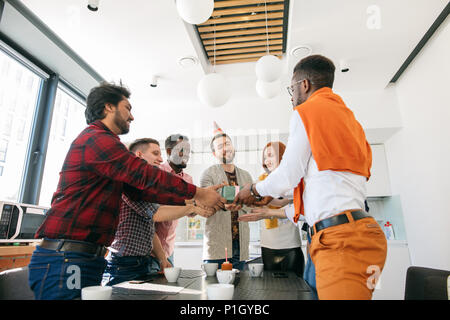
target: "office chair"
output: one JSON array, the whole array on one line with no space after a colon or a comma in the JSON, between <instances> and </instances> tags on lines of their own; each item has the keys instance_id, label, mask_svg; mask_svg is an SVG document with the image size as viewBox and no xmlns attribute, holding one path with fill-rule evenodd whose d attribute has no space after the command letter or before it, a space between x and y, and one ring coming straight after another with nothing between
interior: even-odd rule
<instances>
[{"instance_id":1,"label":"office chair","mask_svg":"<svg viewBox=\"0 0 450 320\"><path fill-rule=\"evenodd\" d=\"M450 271L414 266L410 266L407 271L405 290L405 300L445 300L449 299L447 289L447 279L450 275Z\"/></svg>"},{"instance_id":2,"label":"office chair","mask_svg":"<svg viewBox=\"0 0 450 320\"><path fill-rule=\"evenodd\" d=\"M34 300L34 294L29 287L28 280L28 267L24 267L7 270L0 273L0 300Z\"/></svg>"}]
</instances>

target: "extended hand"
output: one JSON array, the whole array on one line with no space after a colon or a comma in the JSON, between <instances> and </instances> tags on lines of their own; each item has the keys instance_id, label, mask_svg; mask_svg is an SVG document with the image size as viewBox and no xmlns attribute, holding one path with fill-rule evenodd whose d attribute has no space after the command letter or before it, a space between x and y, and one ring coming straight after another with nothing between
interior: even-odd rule
<instances>
[{"instance_id":1,"label":"extended hand","mask_svg":"<svg viewBox=\"0 0 450 320\"><path fill-rule=\"evenodd\" d=\"M270 217L266 208L256 208L251 210L251 213L246 214L239 216L238 221L246 222L257 221Z\"/></svg>"},{"instance_id":2,"label":"extended hand","mask_svg":"<svg viewBox=\"0 0 450 320\"><path fill-rule=\"evenodd\" d=\"M198 205L193 207L194 212L193 213L194 217L197 214L203 217L207 218L215 214L216 212L213 208L209 208Z\"/></svg>"},{"instance_id":3,"label":"extended hand","mask_svg":"<svg viewBox=\"0 0 450 320\"><path fill-rule=\"evenodd\" d=\"M225 205L226 210L232 211L232 212L241 210L242 209L242 205L238 205L233 202L234 203L228 204Z\"/></svg>"},{"instance_id":4,"label":"extended hand","mask_svg":"<svg viewBox=\"0 0 450 320\"><path fill-rule=\"evenodd\" d=\"M200 205L204 207L212 208L216 211L221 210L226 210L225 207L226 200L217 193L217 190L224 186L223 182L222 184L217 185L204 188L197 187L197 191L194 197L196 201Z\"/></svg>"},{"instance_id":5,"label":"extended hand","mask_svg":"<svg viewBox=\"0 0 450 320\"><path fill-rule=\"evenodd\" d=\"M256 201L256 199L251 206L264 206L271 202L273 199L273 197L267 196L265 197L263 197L260 201ZM233 203L225 205L226 209L230 211L237 211L242 209L243 205L241 204L237 204L237 201L235 197L235 201Z\"/></svg>"},{"instance_id":6,"label":"extended hand","mask_svg":"<svg viewBox=\"0 0 450 320\"><path fill-rule=\"evenodd\" d=\"M171 263L166 259L162 260L160 264L161 270L157 273L162 274L164 273L164 269L167 268L168 268L172 267Z\"/></svg>"},{"instance_id":7,"label":"extended hand","mask_svg":"<svg viewBox=\"0 0 450 320\"><path fill-rule=\"evenodd\" d=\"M263 200L258 201L256 201L252 204L255 206L264 206L270 203L273 199L274 198L270 196L266 196L261 199Z\"/></svg>"},{"instance_id":8,"label":"extended hand","mask_svg":"<svg viewBox=\"0 0 450 320\"><path fill-rule=\"evenodd\" d=\"M284 210L280 209L271 209L264 207L262 208L255 208L251 210L251 213L246 214L239 217L238 220L241 221L245 222L256 221L263 219L268 219L274 217L285 217Z\"/></svg>"},{"instance_id":9,"label":"extended hand","mask_svg":"<svg viewBox=\"0 0 450 320\"><path fill-rule=\"evenodd\" d=\"M235 197L234 202L231 204L236 206L241 205L245 205L249 206L253 204L256 200L251 194L250 187L251 189L251 184L247 185L239 191L239 192Z\"/></svg>"}]
</instances>

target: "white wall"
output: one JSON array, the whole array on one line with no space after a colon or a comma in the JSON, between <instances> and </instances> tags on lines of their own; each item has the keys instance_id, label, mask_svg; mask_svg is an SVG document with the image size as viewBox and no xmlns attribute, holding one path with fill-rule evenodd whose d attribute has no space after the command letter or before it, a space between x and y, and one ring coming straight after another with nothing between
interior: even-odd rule
<instances>
[{"instance_id":1,"label":"white wall","mask_svg":"<svg viewBox=\"0 0 450 320\"><path fill-rule=\"evenodd\" d=\"M450 270L450 208L449 204L450 188L450 76L450 34L449 19L447 18L398 81L396 87L403 128L385 144L393 194L400 194L401 198L408 242L413 265L425 266Z\"/></svg>"},{"instance_id":2,"label":"white wall","mask_svg":"<svg viewBox=\"0 0 450 320\"><path fill-rule=\"evenodd\" d=\"M203 137L212 138L214 130L213 121L217 122L220 127L229 135L241 135L245 136L260 133L257 131L278 132L288 132L289 119L292 112L292 105L285 87L276 98L268 100L258 97L255 87L256 76L250 77L228 77L229 83L232 89L232 95L226 104L216 109L202 104L197 97L195 88L187 88L185 92L187 97L179 100L175 95L166 95L166 97L149 96L149 98L136 94L130 98L131 103L145 99L149 102L144 108L141 104L133 109L134 120L129 134L121 138L130 141L136 138L147 136L158 139L165 139L169 134L182 133L190 138Z\"/></svg>"},{"instance_id":3,"label":"white wall","mask_svg":"<svg viewBox=\"0 0 450 320\"><path fill-rule=\"evenodd\" d=\"M398 103L396 93L394 88L389 87L383 90L378 90L351 92L336 92L341 96L348 107L354 112L355 116L364 129L398 128L401 127L401 119L398 107Z\"/></svg>"}]
</instances>

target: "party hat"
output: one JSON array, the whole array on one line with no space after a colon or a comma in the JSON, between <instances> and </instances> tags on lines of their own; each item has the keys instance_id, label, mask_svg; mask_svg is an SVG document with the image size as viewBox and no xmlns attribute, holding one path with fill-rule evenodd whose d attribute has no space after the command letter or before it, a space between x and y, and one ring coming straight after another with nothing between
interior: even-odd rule
<instances>
[{"instance_id":1,"label":"party hat","mask_svg":"<svg viewBox=\"0 0 450 320\"><path fill-rule=\"evenodd\" d=\"M214 136L218 134L222 134L224 133L222 129L220 128L216 122L217 121L213 121L214 127Z\"/></svg>"}]
</instances>

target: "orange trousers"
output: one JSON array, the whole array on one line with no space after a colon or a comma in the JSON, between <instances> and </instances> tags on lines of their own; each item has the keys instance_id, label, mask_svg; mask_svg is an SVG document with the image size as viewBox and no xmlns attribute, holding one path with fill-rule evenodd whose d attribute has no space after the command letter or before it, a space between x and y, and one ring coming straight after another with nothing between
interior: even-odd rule
<instances>
[{"instance_id":1,"label":"orange trousers","mask_svg":"<svg viewBox=\"0 0 450 320\"><path fill-rule=\"evenodd\" d=\"M348 211L345 211L350 223L331 227L324 229L313 235L310 248L310 254L316 270L316 286L319 300L370 300L377 280L381 273L385 263L387 251L387 241L384 233L376 221L371 217L361 219L355 221Z\"/></svg>"}]
</instances>

